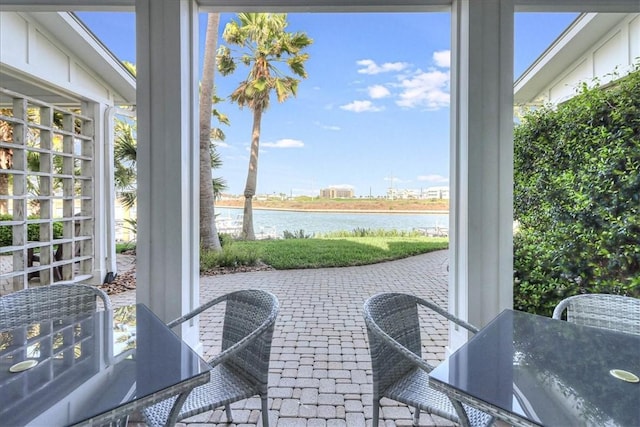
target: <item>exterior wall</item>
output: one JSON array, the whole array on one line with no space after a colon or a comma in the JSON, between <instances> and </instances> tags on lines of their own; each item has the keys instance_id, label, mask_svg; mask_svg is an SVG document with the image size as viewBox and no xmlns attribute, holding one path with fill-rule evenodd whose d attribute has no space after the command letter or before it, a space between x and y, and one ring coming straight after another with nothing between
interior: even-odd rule
<instances>
[{"instance_id":1,"label":"exterior wall","mask_svg":"<svg viewBox=\"0 0 640 427\"><path fill-rule=\"evenodd\" d=\"M35 83L51 89L57 92L67 92L73 96L105 103L112 105L114 95L105 82L101 81L99 74L92 72L84 62L27 14L10 12L1 12L0 17L0 62L4 72L11 74L18 78L27 79ZM6 84L0 80L0 85Z\"/></svg>"},{"instance_id":2,"label":"exterior wall","mask_svg":"<svg viewBox=\"0 0 640 427\"><path fill-rule=\"evenodd\" d=\"M25 12L4 12L0 13L0 86L24 95L40 102L72 110L80 109L92 119L93 154L92 227L93 243L92 253L93 259L91 275L82 277L83 281L100 285L107 272L115 271L115 248L110 238L113 234L113 218L108 213L113 203L110 189L113 184L111 169L108 164L112 159L104 149L112 137L110 133L112 127L105 118L107 110L115 104L116 100L121 100L135 93L135 82L132 76L117 77L113 81L100 76L121 75L123 69L119 68L109 53L95 46L95 40L71 15L63 13L52 13L35 15ZM108 81L129 88L124 98Z\"/></svg>"},{"instance_id":3,"label":"exterior wall","mask_svg":"<svg viewBox=\"0 0 640 427\"><path fill-rule=\"evenodd\" d=\"M534 98L537 103L557 103L571 98L579 88L582 83L592 84L596 78L601 84L605 84L620 77L625 75L633 69L634 64L640 64L640 14L630 14L603 37L595 43L585 52L569 67L561 73L552 81Z\"/></svg>"}]
</instances>

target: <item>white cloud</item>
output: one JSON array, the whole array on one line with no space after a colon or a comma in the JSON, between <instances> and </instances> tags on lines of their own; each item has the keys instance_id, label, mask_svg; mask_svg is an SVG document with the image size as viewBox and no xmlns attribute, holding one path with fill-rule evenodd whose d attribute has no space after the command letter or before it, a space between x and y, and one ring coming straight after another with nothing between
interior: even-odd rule
<instances>
[{"instance_id":1,"label":"white cloud","mask_svg":"<svg viewBox=\"0 0 640 427\"><path fill-rule=\"evenodd\" d=\"M433 59L435 63L438 67L446 68L450 68L450 54L451 54L450 50L445 50L443 51L437 51L433 53Z\"/></svg>"},{"instance_id":2,"label":"white cloud","mask_svg":"<svg viewBox=\"0 0 640 427\"><path fill-rule=\"evenodd\" d=\"M369 95L372 99L378 99L390 96L390 91L385 87L381 85L374 85L367 88Z\"/></svg>"},{"instance_id":3,"label":"white cloud","mask_svg":"<svg viewBox=\"0 0 640 427\"><path fill-rule=\"evenodd\" d=\"M434 183L447 183L449 182L449 178L441 175L435 174L429 174L431 175L426 175L418 176L417 179L419 181Z\"/></svg>"},{"instance_id":4,"label":"white cloud","mask_svg":"<svg viewBox=\"0 0 640 427\"><path fill-rule=\"evenodd\" d=\"M408 78L401 79L400 85L402 91L396 104L402 107L409 108L421 107L430 110L435 110L449 106L450 101L449 86L449 73L436 70L432 70L428 72L420 72Z\"/></svg>"},{"instance_id":5,"label":"white cloud","mask_svg":"<svg viewBox=\"0 0 640 427\"><path fill-rule=\"evenodd\" d=\"M384 110L382 107L375 106L371 101L367 100L362 101L357 100L345 105L340 107L341 109L358 113L363 112L376 112Z\"/></svg>"},{"instance_id":6,"label":"white cloud","mask_svg":"<svg viewBox=\"0 0 640 427\"><path fill-rule=\"evenodd\" d=\"M398 177L394 176L389 176L391 177L384 177L384 181L390 181L393 183L405 183L412 182L409 180L404 180Z\"/></svg>"},{"instance_id":7,"label":"white cloud","mask_svg":"<svg viewBox=\"0 0 640 427\"><path fill-rule=\"evenodd\" d=\"M314 125L326 130L337 131L341 130L342 129L338 126L332 125L326 125L321 123L315 120Z\"/></svg>"},{"instance_id":8,"label":"white cloud","mask_svg":"<svg viewBox=\"0 0 640 427\"><path fill-rule=\"evenodd\" d=\"M216 148L227 148L231 146L227 143L223 141L215 141L214 144Z\"/></svg>"},{"instance_id":9,"label":"white cloud","mask_svg":"<svg viewBox=\"0 0 640 427\"><path fill-rule=\"evenodd\" d=\"M299 140L289 139L282 139L275 142L265 142L260 145L264 147L279 148L299 148L304 146L303 142Z\"/></svg>"},{"instance_id":10,"label":"white cloud","mask_svg":"<svg viewBox=\"0 0 640 427\"><path fill-rule=\"evenodd\" d=\"M403 62L385 63L381 65L376 64L376 62L370 59L358 60L357 64L365 68L358 69L358 73L363 74L373 75L386 72L398 72L406 68L408 64Z\"/></svg>"}]
</instances>

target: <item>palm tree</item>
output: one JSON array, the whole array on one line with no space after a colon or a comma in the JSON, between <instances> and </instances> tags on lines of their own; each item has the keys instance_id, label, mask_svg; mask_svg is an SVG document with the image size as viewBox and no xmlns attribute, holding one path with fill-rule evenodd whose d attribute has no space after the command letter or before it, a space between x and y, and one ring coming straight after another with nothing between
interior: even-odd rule
<instances>
[{"instance_id":1,"label":"palm tree","mask_svg":"<svg viewBox=\"0 0 640 427\"><path fill-rule=\"evenodd\" d=\"M235 71L237 61L249 67L249 74L231 94L230 99L242 108L247 105L253 112L253 125L248 173L244 193L243 238L247 240L255 240L252 211L252 199L256 192L259 144L262 114L269 106L271 90L275 90L278 102L283 102L291 96L296 96L299 80L293 77L285 75L276 67L276 63L285 62L293 74L302 78L308 77L303 65L310 56L302 51L313 42L306 34L301 32L291 33L285 31L288 24L286 14L258 13L239 13L237 21L232 21L226 25L223 36L226 43L240 46L240 53L234 57L229 47L221 46L218 51L217 66L222 75L229 75Z\"/></svg>"},{"instance_id":2,"label":"palm tree","mask_svg":"<svg viewBox=\"0 0 640 427\"><path fill-rule=\"evenodd\" d=\"M137 170L136 166L137 154L137 146L136 123L135 119L121 119L117 118L115 126L114 153L114 181L115 187L118 192L118 197L125 208L130 209L135 206L137 197L136 189L137 185Z\"/></svg>"},{"instance_id":3,"label":"palm tree","mask_svg":"<svg viewBox=\"0 0 640 427\"><path fill-rule=\"evenodd\" d=\"M202 248L218 252L222 250L217 231L215 220L214 191L212 181L212 163L214 159L215 149L212 144L211 116L213 99L215 59L219 26L219 13L209 13L208 18L205 42L203 72L202 79L200 86L199 113L200 131L199 135L200 151L200 244Z\"/></svg>"},{"instance_id":4,"label":"palm tree","mask_svg":"<svg viewBox=\"0 0 640 427\"><path fill-rule=\"evenodd\" d=\"M133 113L130 117L116 118L115 123L114 154L114 184L122 205L129 210L135 206L137 198L137 121ZM137 73L136 65L127 61L123 61L123 64L134 77Z\"/></svg>"}]
</instances>

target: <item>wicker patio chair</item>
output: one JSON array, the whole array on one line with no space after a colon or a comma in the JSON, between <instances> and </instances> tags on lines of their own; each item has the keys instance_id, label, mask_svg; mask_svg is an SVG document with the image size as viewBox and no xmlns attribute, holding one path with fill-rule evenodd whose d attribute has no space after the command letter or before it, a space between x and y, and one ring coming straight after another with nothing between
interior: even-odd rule
<instances>
[{"instance_id":1,"label":"wicker patio chair","mask_svg":"<svg viewBox=\"0 0 640 427\"><path fill-rule=\"evenodd\" d=\"M581 294L563 299L555 308L552 317L556 319L562 319L562 315L566 310L566 320L577 324L602 328L640 335L640 299L621 295L601 294Z\"/></svg>"},{"instance_id":2,"label":"wicker patio chair","mask_svg":"<svg viewBox=\"0 0 640 427\"><path fill-rule=\"evenodd\" d=\"M52 284L39 287L29 288L14 292L4 296L0 297L0 330L5 330L39 322L56 319L62 317L95 312L98 308L98 300L102 300L102 309L107 310L111 308L111 302L105 292L93 286L81 284Z\"/></svg>"},{"instance_id":3,"label":"wicker patio chair","mask_svg":"<svg viewBox=\"0 0 640 427\"><path fill-rule=\"evenodd\" d=\"M493 418L487 414L450 399L445 394L430 388L428 374L434 367L421 357L422 349L418 309L419 305L429 309L473 333L478 332L477 328L452 315L432 302L411 295L396 293L382 293L369 298L364 305L364 317L368 333L373 375L373 426L378 426L380 403L382 396L415 407L413 425L419 425L420 409L462 425L485 426L493 423Z\"/></svg>"},{"instance_id":4,"label":"wicker patio chair","mask_svg":"<svg viewBox=\"0 0 640 427\"><path fill-rule=\"evenodd\" d=\"M219 303L226 302L223 327L221 352L208 362L211 367L209 383L195 388L185 398L173 397L142 410L142 415L149 426L173 425L179 420L220 407L225 406L228 422L233 421L230 404L258 394L261 398L262 419L264 427L268 427L267 390L270 352L274 327L280 303L273 294L260 290L240 290L219 297L168 324L172 328L188 320Z\"/></svg>"}]
</instances>

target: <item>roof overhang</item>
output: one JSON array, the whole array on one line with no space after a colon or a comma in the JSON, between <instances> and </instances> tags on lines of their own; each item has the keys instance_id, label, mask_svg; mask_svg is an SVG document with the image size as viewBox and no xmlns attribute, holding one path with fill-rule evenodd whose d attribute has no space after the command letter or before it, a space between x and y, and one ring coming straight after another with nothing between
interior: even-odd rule
<instances>
[{"instance_id":1,"label":"roof overhang","mask_svg":"<svg viewBox=\"0 0 640 427\"><path fill-rule=\"evenodd\" d=\"M81 60L84 65L98 76L109 87L116 105L130 105L136 103L136 83L135 78L125 67L74 14L66 12L21 12L27 15ZM9 67L3 67L0 79L3 85L16 91L34 96L52 103L65 104L69 103L72 99L62 91L51 86L47 83L32 79Z\"/></svg>"},{"instance_id":2,"label":"roof overhang","mask_svg":"<svg viewBox=\"0 0 640 427\"><path fill-rule=\"evenodd\" d=\"M62 12L58 13L32 13L33 17L61 42L80 57L86 65L100 75L107 85L111 87L117 96L115 100L117 104L135 104L136 96L136 83L135 78L115 55L72 13Z\"/></svg>"},{"instance_id":3,"label":"roof overhang","mask_svg":"<svg viewBox=\"0 0 640 427\"><path fill-rule=\"evenodd\" d=\"M391 11L415 11L436 10L449 7L454 0L352 0L347 4L342 0L198 0L200 7L203 12L276 11L301 12L342 12L349 11L358 12ZM608 12L631 13L640 11L640 2L635 0L513 0L517 12ZM136 0L1 0L0 5L0 10L51 11L128 11L134 11ZM485 0L474 0L480 2Z\"/></svg>"},{"instance_id":4,"label":"roof overhang","mask_svg":"<svg viewBox=\"0 0 640 427\"><path fill-rule=\"evenodd\" d=\"M579 16L541 55L516 81L514 85L514 104L518 105L529 103L552 82L552 80L569 68L574 63L592 46L603 37L619 22L625 18L628 14L618 13L587 13Z\"/></svg>"}]
</instances>

